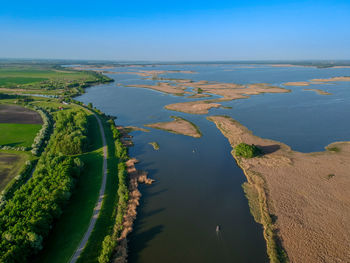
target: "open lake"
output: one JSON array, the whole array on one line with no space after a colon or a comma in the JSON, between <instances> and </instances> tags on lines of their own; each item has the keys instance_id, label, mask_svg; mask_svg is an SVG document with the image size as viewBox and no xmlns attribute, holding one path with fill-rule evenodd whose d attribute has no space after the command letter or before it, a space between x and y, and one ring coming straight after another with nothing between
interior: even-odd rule
<instances>
[{"instance_id":1,"label":"open lake","mask_svg":"<svg viewBox=\"0 0 350 263\"><path fill-rule=\"evenodd\" d=\"M107 74L116 82L87 88L85 93L77 99L85 103L92 102L95 107L110 115L117 116L116 124L142 127L146 124L163 121L170 121L170 115L180 116L196 124L204 135L199 139L152 129L150 133L136 131L132 133L134 145L129 151L131 156L139 160L138 168L149 172L149 176L157 181L150 186L141 186L142 197L133 231L129 238L129 263L225 262L245 263L268 262L262 227L255 222L249 211L248 203L241 186L246 178L229 152L233 149L212 122L206 121L206 116L211 115L228 115L242 123L259 136L284 142L295 150L304 152L321 151L331 142L350 140L350 82L337 82L333 84L319 84L308 87L287 87L293 92L280 94L259 94L250 98L221 103L233 109L211 109L207 115L194 115L165 110L164 106L172 103L189 101L194 99L170 95L148 89L128 87L122 85L151 84L156 82L134 74ZM142 70L191 70L198 73L194 74L173 73L162 75L162 77L237 83L241 84L254 83L268 83L276 85L291 81L305 81L315 78L327 78L337 76L350 76L350 69L333 68L321 69L309 67L278 67L263 65L212 65L156 65L142 68ZM312 91L303 91L304 88L322 89L333 94L328 96L320 95ZM107 71L139 71L139 67L119 67ZM157 141L160 147L157 152L147 143ZM216 225L220 225L220 232L216 232Z\"/></svg>"}]
</instances>

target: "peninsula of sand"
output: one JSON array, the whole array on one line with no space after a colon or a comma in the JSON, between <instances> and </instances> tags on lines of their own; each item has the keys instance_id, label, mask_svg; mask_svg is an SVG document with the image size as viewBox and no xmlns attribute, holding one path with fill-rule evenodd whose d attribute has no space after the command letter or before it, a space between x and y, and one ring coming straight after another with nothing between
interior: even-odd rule
<instances>
[{"instance_id":1,"label":"peninsula of sand","mask_svg":"<svg viewBox=\"0 0 350 263\"><path fill-rule=\"evenodd\" d=\"M261 138L254 135L245 127L229 117L223 116L210 116L209 120L215 123L217 127L229 141L233 148L242 142L255 145L263 151L263 156L247 159L236 156L233 149L232 153L240 167L244 170L247 180L243 187L248 198L251 211L256 221L262 224L264 228L264 236L267 242L267 249L271 262L298 262L316 263L321 262L350 262L350 142L338 142L327 145L325 152L303 153L294 151L288 146L279 142Z\"/></svg>"}]
</instances>

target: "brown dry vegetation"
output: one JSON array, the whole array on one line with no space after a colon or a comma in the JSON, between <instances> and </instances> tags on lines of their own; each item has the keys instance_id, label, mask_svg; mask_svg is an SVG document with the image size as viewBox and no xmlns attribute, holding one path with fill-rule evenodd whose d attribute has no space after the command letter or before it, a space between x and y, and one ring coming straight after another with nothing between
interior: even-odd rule
<instances>
[{"instance_id":1,"label":"brown dry vegetation","mask_svg":"<svg viewBox=\"0 0 350 263\"><path fill-rule=\"evenodd\" d=\"M185 135L197 138L201 137L201 134L198 128L192 123L182 118L173 116L171 117L175 120L168 122L162 122L150 124L145 125L145 126L157 129L168 131L173 133Z\"/></svg>"},{"instance_id":2,"label":"brown dry vegetation","mask_svg":"<svg viewBox=\"0 0 350 263\"><path fill-rule=\"evenodd\" d=\"M28 124L42 124L42 119L40 115L40 114L35 111L19 106L13 105L1 105L0 103L0 123L7 123Z\"/></svg>"},{"instance_id":3,"label":"brown dry vegetation","mask_svg":"<svg viewBox=\"0 0 350 263\"><path fill-rule=\"evenodd\" d=\"M247 128L230 118L221 116L215 116L207 118L214 122L233 147L242 142L254 144L264 151L264 156L256 158L246 159L235 156L235 158L246 174L248 182L244 186L254 218L264 225L264 236L267 241L268 253L272 262L279 262L283 255L278 245L280 240L288 255L290 262L304 263L333 262L350 262L350 146L350 142L339 142L329 145L326 151L314 153L302 153L294 151L288 146L282 143L254 136Z\"/></svg>"}]
</instances>

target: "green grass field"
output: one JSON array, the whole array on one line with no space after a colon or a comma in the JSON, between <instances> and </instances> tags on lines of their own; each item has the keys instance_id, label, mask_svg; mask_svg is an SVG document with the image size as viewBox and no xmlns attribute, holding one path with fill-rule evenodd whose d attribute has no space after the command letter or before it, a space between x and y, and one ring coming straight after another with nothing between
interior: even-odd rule
<instances>
[{"instance_id":1,"label":"green grass field","mask_svg":"<svg viewBox=\"0 0 350 263\"><path fill-rule=\"evenodd\" d=\"M21 147L19 146L29 147L31 146L36 135L41 128L41 124L16 124L0 123L0 145L3 145L15 147Z\"/></svg>"},{"instance_id":2,"label":"green grass field","mask_svg":"<svg viewBox=\"0 0 350 263\"><path fill-rule=\"evenodd\" d=\"M85 87L87 83L110 81L108 77L96 73L92 71L81 71L64 68L53 65L34 65L24 64L20 66L7 65L0 67L0 90L8 93L12 93L16 92L16 89L24 90L25 93L56 94L58 95L63 93L72 95L80 93L79 87L81 88Z\"/></svg>"},{"instance_id":3,"label":"green grass field","mask_svg":"<svg viewBox=\"0 0 350 263\"><path fill-rule=\"evenodd\" d=\"M95 227L85 248L77 262L80 263L94 263L98 262L98 257L101 251L102 245L103 240L106 235L111 233L115 222L115 218L116 208L118 200L117 192L118 188L118 168L117 170L118 161L115 155L115 147L112 133L111 133L109 125L104 124L104 126L108 148L108 174L104 200L100 214L99 218L96 223Z\"/></svg>"},{"instance_id":4,"label":"green grass field","mask_svg":"<svg viewBox=\"0 0 350 263\"><path fill-rule=\"evenodd\" d=\"M48 238L44 243L44 248L32 262L40 262L55 263L68 262L81 240L89 224L98 195L101 183L102 175L102 164L103 160L102 147L102 142L98 124L94 116L89 116L89 126L90 152L84 154L79 156L84 163L84 171L80 177L72 196L64 210L62 215L55 224Z\"/></svg>"},{"instance_id":5,"label":"green grass field","mask_svg":"<svg viewBox=\"0 0 350 263\"><path fill-rule=\"evenodd\" d=\"M30 159L30 154L25 152L5 150L0 150L0 193L12 179L18 175L24 166L25 162Z\"/></svg>"},{"instance_id":6,"label":"green grass field","mask_svg":"<svg viewBox=\"0 0 350 263\"><path fill-rule=\"evenodd\" d=\"M18 67L0 68L0 86L5 87L10 87L18 85L29 85L35 83L39 83L45 81L64 81L85 80L92 81L96 78L89 72L87 72L64 70L58 70L50 68L43 69L27 66L29 67Z\"/></svg>"}]
</instances>

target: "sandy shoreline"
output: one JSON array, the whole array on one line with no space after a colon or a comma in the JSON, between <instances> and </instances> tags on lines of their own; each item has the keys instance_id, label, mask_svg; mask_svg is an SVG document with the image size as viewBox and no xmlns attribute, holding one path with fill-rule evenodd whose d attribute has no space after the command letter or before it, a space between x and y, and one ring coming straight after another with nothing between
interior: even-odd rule
<instances>
[{"instance_id":1,"label":"sandy shoreline","mask_svg":"<svg viewBox=\"0 0 350 263\"><path fill-rule=\"evenodd\" d=\"M243 169L248 181L244 186L254 219L264 225L264 236L267 241L268 253L273 262L284 254L279 245L280 241L288 255L290 262L350 262L350 142L339 142L329 145L326 151L314 153L302 153L294 151L288 146L279 142L261 138L254 135L247 128L230 118L222 116L207 117L215 123L217 127L229 141L233 147L242 142L258 145L265 153L263 157L248 159L238 157L233 154L238 163Z\"/></svg>"}]
</instances>

